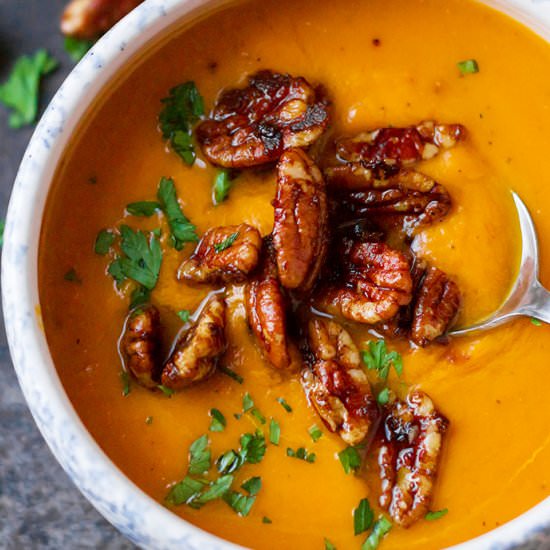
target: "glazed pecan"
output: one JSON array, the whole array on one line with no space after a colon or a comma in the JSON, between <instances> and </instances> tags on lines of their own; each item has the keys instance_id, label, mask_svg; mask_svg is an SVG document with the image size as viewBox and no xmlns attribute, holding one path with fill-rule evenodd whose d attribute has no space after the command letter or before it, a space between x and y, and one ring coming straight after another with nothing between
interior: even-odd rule
<instances>
[{"instance_id":1,"label":"glazed pecan","mask_svg":"<svg viewBox=\"0 0 550 550\"><path fill-rule=\"evenodd\" d=\"M107 31L123 17L144 0L72 0L65 9L62 15L60 26L63 34L81 39L94 39Z\"/></svg>"},{"instance_id":2,"label":"glazed pecan","mask_svg":"<svg viewBox=\"0 0 550 550\"><path fill-rule=\"evenodd\" d=\"M380 242L353 243L348 254L341 282L325 288L317 294L318 306L332 314L341 316L360 323L373 324L392 318L398 311L400 306L407 305L412 300L412 282L409 263L404 254Z\"/></svg>"},{"instance_id":3,"label":"glazed pecan","mask_svg":"<svg viewBox=\"0 0 550 550\"><path fill-rule=\"evenodd\" d=\"M451 207L451 199L446 189L431 178L419 172L408 170L401 170L397 174L386 179L364 179L362 185L359 186L360 175L357 171L356 165L351 164L328 170L331 175L331 183L347 188L353 187L354 191L336 193L341 209L345 210L346 215L361 216L366 216L380 223L389 222L393 224L397 223L403 227L407 233L412 233L416 228L429 225L442 220L447 214ZM370 175L372 171L366 170L364 174Z\"/></svg>"},{"instance_id":4,"label":"glazed pecan","mask_svg":"<svg viewBox=\"0 0 550 550\"><path fill-rule=\"evenodd\" d=\"M456 318L460 303L460 292L457 285L442 271L434 267L429 267L426 271L421 283L414 308L411 331L411 339L420 346L424 346L445 333Z\"/></svg>"},{"instance_id":5,"label":"glazed pecan","mask_svg":"<svg viewBox=\"0 0 550 550\"><path fill-rule=\"evenodd\" d=\"M443 436L448 427L448 420L436 410L431 399L423 392L416 390L409 393L405 401L396 400L389 405L383 424L384 430L383 439L378 458L380 470L381 486L380 506L388 510L394 522L403 527L408 527L418 520L424 517L429 508L437 471Z\"/></svg>"},{"instance_id":6,"label":"glazed pecan","mask_svg":"<svg viewBox=\"0 0 550 550\"><path fill-rule=\"evenodd\" d=\"M325 184L320 171L306 153L299 149L292 149L283 153L277 166L278 176L277 196L273 202L275 213L273 232L273 242L276 253L279 280L285 288L307 291L313 286L325 257L327 246L327 206Z\"/></svg>"},{"instance_id":7,"label":"glazed pecan","mask_svg":"<svg viewBox=\"0 0 550 550\"><path fill-rule=\"evenodd\" d=\"M207 302L194 325L178 340L170 357L164 366L162 374L162 384L168 388L179 389L209 377L215 370L219 359L226 349L225 327L226 321L226 305L222 296L216 294Z\"/></svg>"},{"instance_id":8,"label":"glazed pecan","mask_svg":"<svg viewBox=\"0 0 550 550\"><path fill-rule=\"evenodd\" d=\"M246 224L227 226L212 228L205 233L190 258L182 263L177 274L178 279L198 283L243 282L258 263L262 242L260 234L256 228Z\"/></svg>"},{"instance_id":9,"label":"glazed pecan","mask_svg":"<svg viewBox=\"0 0 550 550\"><path fill-rule=\"evenodd\" d=\"M362 133L352 138L344 138L337 141L337 155L340 160L345 162L360 163L367 166L383 165L400 167L412 164L422 160L427 160L435 156L442 149L448 149L456 145L456 143L465 137L466 131L462 125L456 124L437 124L433 121L424 121L416 126L401 128L382 128Z\"/></svg>"},{"instance_id":10,"label":"glazed pecan","mask_svg":"<svg viewBox=\"0 0 550 550\"><path fill-rule=\"evenodd\" d=\"M286 307L286 301L277 274L277 269L271 236L264 238L261 264L257 274L248 284L246 288L246 306L249 324L264 355L269 362L278 369L284 369L290 367L292 360L290 350L290 343L287 336Z\"/></svg>"},{"instance_id":11,"label":"glazed pecan","mask_svg":"<svg viewBox=\"0 0 550 550\"><path fill-rule=\"evenodd\" d=\"M120 343L121 354L124 358L126 368L142 386L150 388L156 387L160 378L159 357L161 334L160 316L157 308L151 305L145 305L133 310L128 316Z\"/></svg>"},{"instance_id":12,"label":"glazed pecan","mask_svg":"<svg viewBox=\"0 0 550 550\"><path fill-rule=\"evenodd\" d=\"M339 435L348 445L356 445L365 440L371 428L378 418L378 409L366 375L360 366L359 353L349 333L332 320L316 319L310 322L309 327L310 346L315 358L313 366L302 369L301 381L308 399L328 428Z\"/></svg>"},{"instance_id":13,"label":"glazed pecan","mask_svg":"<svg viewBox=\"0 0 550 550\"><path fill-rule=\"evenodd\" d=\"M202 122L196 129L197 138L205 155L212 163L220 166L238 168L256 166L277 160L284 150L294 147L306 147L313 143L324 132L329 122L327 101L319 89L315 89L303 78L263 70L251 76L247 87L240 89L233 89L223 92L216 104L209 120Z\"/></svg>"}]
</instances>

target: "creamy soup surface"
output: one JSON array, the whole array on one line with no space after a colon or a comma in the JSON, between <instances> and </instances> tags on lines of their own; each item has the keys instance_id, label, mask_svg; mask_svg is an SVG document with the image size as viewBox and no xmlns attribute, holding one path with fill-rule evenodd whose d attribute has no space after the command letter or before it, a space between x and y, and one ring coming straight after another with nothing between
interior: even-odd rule
<instances>
[{"instance_id":1,"label":"creamy soup surface","mask_svg":"<svg viewBox=\"0 0 550 550\"><path fill-rule=\"evenodd\" d=\"M127 203L154 199L160 177L173 177L182 209L201 234L213 226L248 222L266 235L272 230L276 179L274 170L243 172L233 183L228 199L216 207L212 203L212 183L218 170L206 162L197 146L198 159L191 168L166 146L156 125L163 98L174 85L193 79L209 111L221 89L245 85L246 76L264 68L299 76L324 85L332 101L331 135L353 134L366 129L414 124L426 119L465 125L468 139L418 167L448 188L454 207L444 221L420 231L413 243L414 251L448 273L462 289L460 324L470 323L493 311L505 296L516 273L519 247L518 226L509 190L516 190L532 212L540 240L543 284L550 285L550 195L545 166L550 164L550 46L530 31L486 6L465 0L351 0L345 4L329 0L266 0L230 6L180 30L115 84L88 115L57 171L43 222L39 264L41 312L51 352L66 391L87 428L113 462L144 491L162 503L171 485L185 477L190 443L208 433L214 458L237 445L240 435L260 428L267 435L267 454L260 464L248 464L235 474L236 486L253 476L261 476L262 487L248 516L242 518L221 499L196 510L184 505L171 508L176 514L216 535L252 548L322 548L326 536L338 549L359 548L368 533L354 536L352 512L365 497L379 515L377 476L372 456L358 475L346 475L337 456L346 444L327 430L307 402L297 377L275 371L264 361L247 326L241 285L227 286L229 348L223 361L245 379L242 385L221 373L171 397L130 384L130 393L124 396L118 342L128 310L129 297L116 289L106 269L113 256L93 253L97 231L125 223L133 228L167 230L161 214L141 218L124 213ZM390 373L389 387L416 386L427 392L449 421L431 510L449 509L438 521L420 521L407 530L395 526L382 542L384 549L439 549L487 532L522 513L550 494L550 411L548 407L550 329L522 319L485 334L415 349L406 342L387 340L388 347L403 354L403 376ZM195 310L213 287L192 287L175 280L176 267L194 250L190 243L178 252L164 240L161 274L151 298L175 334L180 324L175 311ZM259 426L248 413L237 419L246 391L268 422ZM228 421L224 432L209 432L211 408L218 408ZM317 456L313 463L287 456L287 449L303 447ZM281 425L280 445L269 444L268 424L272 417ZM366 328L350 327L360 350L373 338ZM478 73L462 75L456 63L475 58ZM307 431L315 423L324 434L315 444ZM282 397L293 408L288 413L277 400Z\"/></svg>"}]
</instances>

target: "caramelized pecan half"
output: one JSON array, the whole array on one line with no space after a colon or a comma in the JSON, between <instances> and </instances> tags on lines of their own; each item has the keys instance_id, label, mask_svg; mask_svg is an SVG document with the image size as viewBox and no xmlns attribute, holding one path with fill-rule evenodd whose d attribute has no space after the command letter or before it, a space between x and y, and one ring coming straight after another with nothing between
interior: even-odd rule
<instances>
[{"instance_id":1,"label":"caramelized pecan half","mask_svg":"<svg viewBox=\"0 0 550 550\"><path fill-rule=\"evenodd\" d=\"M420 346L424 346L445 333L456 318L460 303L460 292L455 282L449 279L444 272L434 267L429 267L426 271L421 283L414 308L411 332L411 339Z\"/></svg>"},{"instance_id":2,"label":"caramelized pecan half","mask_svg":"<svg viewBox=\"0 0 550 550\"><path fill-rule=\"evenodd\" d=\"M412 282L409 263L405 255L384 243L374 242L352 244L347 259L341 283L327 287L317 294L318 306L332 314L341 316L360 323L373 324L392 318L398 311L400 306L407 305L412 300Z\"/></svg>"},{"instance_id":3,"label":"caramelized pecan half","mask_svg":"<svg viewBox=\"0 0 550 550\"><path fill-rule=\"evenodd\" d=\"M409 235L417 228L441 221L451 209L451 199L446 189L431 178L419 172L408 170L402 170L387 179L372 179L372 170L362 168L360 165L349 164L332 169L327 169L332 184L339 187L335 194L341 209L349 216L366 216L379 222L388 222L401 225ZM347 192L341 190L350 188L354 190Z\"/></svg>"},{"instance_id":4,"label":"caramelized pecan half","mask_svg":"<svg viewBox=\"0 0 550 550\"><path fill-rule=\"evenodd\" d=\"M278 174L277 196L273 202L275 213L273 236L273 243L275 248L279 280L285 288L307 291L313 286L325 257L327 245L327 206L325 184L320 171L306 153L299 149L292 149L283 153L277 166Z\"/></svg>"},{"instance_id":5,"label":"caramelized pecan half","mask_svg":"<svg viewBox=\"0 0 550 550\"><path fill-rule=\"evenodd\" d=\"M248 284L246 288L246 306L249 324L266 359L275 367L279 369L288 368L292 362L290 350L290 343L287 336L286 307L286 300L278 278L274 252L271 236L264 238L261 264L257 274Z\"/></svg>"},{"instance_id":6,"label":"caramelized pecan half","mask_svg":"<svg viewBox=\"0 0 550 550\"><path fill-rule=\"evenodd\" d=\"M383 425L384 429L383 440L379 453L379 461L381 484L380 506L388 510L394 522L403 527L408 527L418 520L424 517L429 508L436 476L443 436L448 427L448 420L436 410L430 398L422 391L411 391L405 401L395 400L388 408Z\"/></svg>"},{"instance_id":7,"label":"caramelized pecan half","mask_svg":"<svg viewBox=\"0 0 550 550\"><path fill-rule=\"evenodd\" d=\"M159 355L161 340L161 329L159 312L155 306L145 305L133 310L128 316L120 343L120 350L125 362L126 369L133 375L140 385L149 388L156 388L160 375L160 359Z\"/></svg>"},{"instance_id":8,"label":"caramelized pecan half","mask_svg":"<svg viewBox=\"0 0 550 550\"><path fill-rule=\"evenodd\" d=\"M182 263L177 274L178 279L198 283L242 282L256 266L259 260L262 241L259 231L255 228L246 224L236 225L212 228L205 233L190 258Z\"/></svg>"},{"instance_id":9,"label":"caramelized pecan half","mask_svg":"<svg viewBox=\"0 0 550 550\"><path fill-rule=\"evenodd\" d=\"M215 370L219 359L226 349L225 327L226 321L226 305L222 296L214 295L205 305L196 322L177 342L170 357L164 366L162 374L162 385L172 389L179 389L209 377Z\"/></svg>"},{"instance_id":10,"label":"caramelized pecan half","mask_svg":"<svg viewBox=\"0 0 550 550\"><path fill-rule=\"evenodd\" d=\"M64 35L71 36L81 39L94 39L107 31L123 17L144 0L72 0L67 6L64 11L60 23L61 31Z\"/></svg>"},{"instance_id":11,"label":"caramelized pecan half","mask_svg":"<svg viewBox=\"0 0 550 550\"><path fill-rule=\"evenodd\" d=\"M378 409L366 375L360 366L359 353L349 333L332 320L317 319L310 321L309 328L310 347L316 359L311 368L306 367L302 370L301 382L308 399L328 428L339 435L348 445L356 445L365 440L371 428L378 418Z\"/></svg>"},{"instance_id":12,"label":"caramelized pecan half","mask_svg":"<svg viewBox=\"0 0 550 550\"><path fill-rule=\"evenodd\" d=\"M197 138L206 157L214 164L226 167L241 168L260 165L277 160L284 150L294 147L307 147L319 138L329 124L328 104L319 89L315 89L303 78L263 70L251 76L247 87L240 89L233 89L223 92L216 104L209 120L202 122L196 129Z\"/></svg>"},{"instance_id":13,"label":"caramelized pecan half","mask_svg":"<svg viewBox=\"0 0 550 550\"><path fill-rule=\"evenodd\" d=\"M459 141L465 137L466 131L462 125L456 124L437 124L433 121L424 121L416 126L401 128L381 128L362 133L352 138L345 138L338 140L336 145L338 158L343 162L362 163L368 166L384 165L397 167L409 165L422 160L427 160L437 155L440 150L452 148Z\"/></svg>"}]
</instances>

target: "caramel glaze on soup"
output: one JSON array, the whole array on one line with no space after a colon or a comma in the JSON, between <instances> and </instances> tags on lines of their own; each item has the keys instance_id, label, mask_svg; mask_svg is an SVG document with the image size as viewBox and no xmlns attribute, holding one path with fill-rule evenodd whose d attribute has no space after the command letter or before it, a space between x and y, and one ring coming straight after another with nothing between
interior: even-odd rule
<instances>
[{"instance_id":1,"label":"caramel glaze on soup","mask_svg":"<svg viewBox=\"0 0 550 550\"><path fill-rule=\"evenodd\" d=\"M234 419L248 390L259 410L282 425L280 446L269 445L264 460L237 473L238 482L258 474L264 484L248 517L242 519L223 501L214 501L198 511L183 505L172 509L183 518L230 541L256 548L323 548L324 536L339 548L359 548L365 535L354 537L352 511L363 497L375 505L378 495L375 466L359 476L346 475L336 456L346 445L326 429L317 444L311 441L307 428L322 423L307 403L298 378L270 369L254 344L245 319L242 285L229 286L227 333L230 344L224 360L246 380L241 386L222 374L169 397L133 385L130 395L123 397L117 344L128 309L128 298L116 292L104 257L94 254L93 246L98 230L125 224L149 230L159 226L160 217L138 218L124 214L127 203L154 199L160 176L173 177L183 210L202 234L212 226L247 223L267 234L272 230L275 171L245 172L237 179L226 202L214 207L210 196L216 170L200 155L191 169L165 146L157 127L160 101L172 86L194 79L209 110L221 89L243 84L247 75L266 68L301 76L325 86L333 102L331 135L353 134L368 128L411 125L426 119L461 123L469 130L466 141L422 165L421 170L445 185L455 204L445 220L421 231L413 244L417 253L452 276L463 293L459 323L470 323L495 309L508 291L517 265L519 245L517 225L509 190L516 190L531 210L541 242L543 283L550 286L550 271L545 253L550 245L550 191L545 180L550 148L550 48L542 39L503 15L475 2L452 0L352 0L344 5L330 0L269 1L243 3L218 12L175 35L115 83L86 118L57 171L43 222L39 264L41 311L50 349L66 391L87 428L110 458L143 490L162 503L170 485L185 476L189 444L203 434L210 434L213 457L238 445L238 436L257 427L246 417ZM384 548L441 548L487 532L527 510L549 494L550 451L548 406L550 331L521 319L485 334L415 349L404 341L387 342L404 356L403 383L423 389L450 421L431 510L449 509L439 521L420 521L408 529L394 527L382 543ZM151 297L175 333L181 323L173 312L196 309L210 289L177 282L174 273L194 247L188 244L181 252L165 247L160 279ZM208 433L210 408L219 408L227 419L227 428L221 433ZM315 464L285 456L286 449L304 446L316 454ZM461 76L456 62L476 58L480 72ZM366 328L353 328L353 337L361 350L372 337ZM293 407L288 414L276 400L281 396ZM65 280L65 274L73 268L81 281ZM400 382L393 371L388 382L397 389Z\"/></svg>"}]
</instances>

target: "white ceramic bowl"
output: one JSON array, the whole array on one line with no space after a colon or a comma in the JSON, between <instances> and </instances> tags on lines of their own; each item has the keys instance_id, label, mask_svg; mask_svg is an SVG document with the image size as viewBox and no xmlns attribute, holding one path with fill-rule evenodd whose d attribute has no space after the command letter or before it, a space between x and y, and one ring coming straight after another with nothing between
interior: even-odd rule
<instances>
[{"instance_id":1,"label":"white ceramic bowl","mask_svg":"<svg viewBox=\"0 0 550 550\"><path fill-rule=\"evenodd\" d=\"M110 461L87 431L72 406L58 378L41 325L38 294L37 264L40 229L47 195L59 160L81 118L98 94L130 59L176 26L231 0L147 0L101 39L71 73L54 98L38 125L25 154L15 183L9 205L2 258L2 287L4 316L12 359L24 394L38 427L57 459L88 500L114 525L131 540L143 548L158 549L229 549L238 547L209 534L179 518L141 491ZM494 548L504 549L532 539L550 524L550 497L518 518L480 537L455 547L466 550ZM487 0L488 4L504 11L550 41L550 0Z\"/></svg>"}]
</instances>

